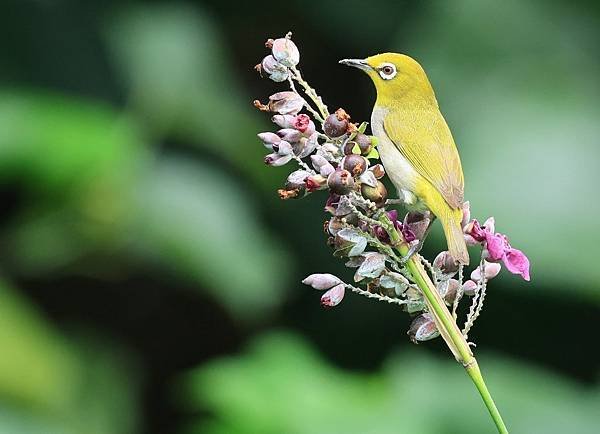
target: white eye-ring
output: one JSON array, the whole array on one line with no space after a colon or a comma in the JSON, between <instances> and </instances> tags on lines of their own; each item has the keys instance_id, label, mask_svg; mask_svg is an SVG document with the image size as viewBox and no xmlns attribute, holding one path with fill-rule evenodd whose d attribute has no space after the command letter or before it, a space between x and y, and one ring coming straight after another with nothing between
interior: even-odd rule
<instances>
[{"instance_id":1,"label":"white eye-ring","mask_svg":"<svg viewBox=\"0 0 600 434\"><path fill-rule=\"evenodd\" d=\"M383 63L378 67L378 71L381 78L385 80L389 80L395 77L397 73L397 71L395 65L390 63Z\"/></svg>"}]
</instances>

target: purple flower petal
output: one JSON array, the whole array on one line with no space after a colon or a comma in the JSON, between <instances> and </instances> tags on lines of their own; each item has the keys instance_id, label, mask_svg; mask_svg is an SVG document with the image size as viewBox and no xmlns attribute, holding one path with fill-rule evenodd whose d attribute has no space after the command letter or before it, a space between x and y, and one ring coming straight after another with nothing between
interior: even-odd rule
<instances>
[{"instance_id":1,"label":"purple flower petal","mask_svg":"<svg viewBox=\"0 0 600 434\"><path fill-rule=\"evenodd\" d=\"M488 259L494 262L502 260L508 247L508 244L504 235L500 234L494 234L486 230L485 233L486 244L486 248L488 252Z\"/></svg>"},{"instance_id":2,"label":"purple flower petal","mask_svg":"<svg viewBox=\"0 0 600 434\"><path fill-rule=\"evenodd\" d=\"M522 251L513 248L509 248L505 255L503 260L506 267L510 272L514 274L518 274L522 276L524 280L529 281L530 279L529 269L530 267L530 263L526 255Z\"/></svg>"}]
</instances>

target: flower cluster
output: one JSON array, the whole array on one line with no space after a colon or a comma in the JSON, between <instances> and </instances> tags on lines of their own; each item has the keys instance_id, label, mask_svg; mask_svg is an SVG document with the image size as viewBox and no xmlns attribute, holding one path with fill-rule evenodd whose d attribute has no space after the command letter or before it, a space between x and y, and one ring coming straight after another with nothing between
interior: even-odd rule
<instances>
[{"instance_id":1,"label":"flower cluster","mask_svg":"<svg viewBox=\"0 0 600 434\"><path fill-rule=\"evenodd\" d=\"M388 192L384 183L385 169L378 161L377 138L366 133L367 123L353 123L349 114L341 108L331 114L318 94L305 80L297 67L301 58L289 32L285 37L267 41L266 47L272 51L254 69L276 82L287 82L290 89L272 94L266 104L257 100L253 103L259 110L271 113L277 131L257 134L268 151L263 162L270 166L281 166L293 162L300 167L290 173L283 188L277 190L282 199L300 198L321 190L328 191L323 209L331 215L326 224L327 242L336 257L344 258L347 267L354 269L352 285L331 274L311 274L302 283L322 291L321 304L328 308L339 305L347 290L370 298L402 306L414 319L407 333L414 342L428 340L439 335L438 325L423 294L414 277L406 268L408 257L400 254L399 245L406 247L415 260L423 264L443 303L450 308L456 321L458 304L464 296L471 297L471 306L462 332L465 337L482 309L487 282L498 274L501 261L509 271L529 280L529 262L522 252L511 247L506 236L494 231L494 221L491 217L481 226L477 220L471 220L469 202L463 205L463 226L467 244L481 247L480 261L467 280L463 279L464 269L444 250L430 263L418 254L433 219L429 212L409 212L401 219L397 210L387 208L398 200L388 200ZM303 96L296 88L297 84L305 91Z\"/></svg>"}]
</instances>

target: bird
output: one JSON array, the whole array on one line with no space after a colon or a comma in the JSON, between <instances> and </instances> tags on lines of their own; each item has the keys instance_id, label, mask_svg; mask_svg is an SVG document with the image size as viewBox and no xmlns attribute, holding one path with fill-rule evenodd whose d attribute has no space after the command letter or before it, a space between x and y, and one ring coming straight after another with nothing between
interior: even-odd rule
<instances>
[{"instance_id":1,"label":"bird","mask_svg":"<svg viewBox=\"0 0 600 434\"><path fill-rule=\"evenodd\" d=\"M451 132L441 112L431 84L422 66L410 56L397 53L382 53L362 59L342 59L339 63L357 68L367 73L375 85L377 96L371 116L371 129L378 142L380 158L388 176L398 191L399 197L408 209L432 212L441 222L450 254L457 263L466 265L470 262L462 227L464 192L464 177L459 154Z\"/></svg>"}]
</instances>

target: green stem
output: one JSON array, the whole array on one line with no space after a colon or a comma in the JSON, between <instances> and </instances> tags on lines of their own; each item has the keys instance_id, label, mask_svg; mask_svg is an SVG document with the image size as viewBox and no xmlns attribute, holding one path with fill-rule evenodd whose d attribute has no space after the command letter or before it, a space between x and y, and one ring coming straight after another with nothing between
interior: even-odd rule
<instances>
[{"instance_id":1,"label":"green stem","mask_svg":"<svg viewBox=\"0 0 600 434\"><path fill-rule=\"evenodd\" d=\"M465 338L456 323L453 317L422 264L418 259L418 255L413 255L405 265L423 294L430 313L433 315L438 330L459 363L461 363L476 386L500 434L508 434L507 429L497 408L486 386L475 358ZM408 253L409 247L403 240L386 213L381 213L379 220L388 233L392 243L404 258Z\"/></svg>"}]
</instances>

